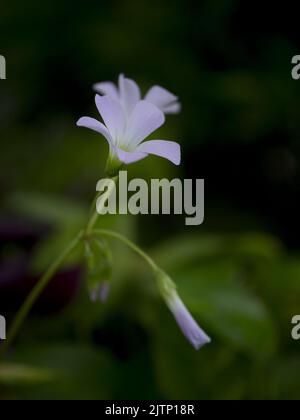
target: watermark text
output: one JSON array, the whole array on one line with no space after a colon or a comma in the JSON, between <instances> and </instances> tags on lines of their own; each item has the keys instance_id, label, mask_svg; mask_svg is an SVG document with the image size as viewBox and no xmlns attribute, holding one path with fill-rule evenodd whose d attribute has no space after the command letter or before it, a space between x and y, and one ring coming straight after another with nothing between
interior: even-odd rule
<instances>
[{"instance_id":1,"label":"watermark text","mask_svg":"<svg viewBox=\"0 0 300 420\"><path fill-rule=\"evenodd\" d=\"M5 340L6 338L6 321L4 317L0 315L0 340Z\"/></svg>"},{"instance_id":2,"label":"watermark text","mask_svg":"<svg viewBox=\"0 0 300 420\"><path fill-rule=\"evenodd\" d=\"M176 215L186 215L185 224L189 226L194 226L201 225L204 220L204 179L199 179L195 180L189 179L182 180L178 179L169 180L165 179L152 179L149 185L144 179L134 179L128 182L127 171L121 171L119 175L119 180L118 184L112 179L104 179L99 181L96 188L100 195L97 201L97 211L100 215L113 214L117 214L124 215L128 214L137 215L169 215L173 212Z\"/></svg>"},{"instance_id":3,"label":"watermark text","mask_svg":"<svg viewBox=\"0 0 300 420\"><path fill-rule=\"evenodd\" d=\"M6 60L4 56L0 55L0 78L1 80L5 80L6 78Z\"/></svg>"},{"instance_id":4,"label":"watermark text","mask_svg":"<svg viewBox=\"0 0 300 420\"><path fill-rule=\"evenodd\" d=\"M300 340L300 315L295 315L292 320L292 323L294 326L292 330L292 338L297 341L298 340Z\"/></svg>"}]
</instances>

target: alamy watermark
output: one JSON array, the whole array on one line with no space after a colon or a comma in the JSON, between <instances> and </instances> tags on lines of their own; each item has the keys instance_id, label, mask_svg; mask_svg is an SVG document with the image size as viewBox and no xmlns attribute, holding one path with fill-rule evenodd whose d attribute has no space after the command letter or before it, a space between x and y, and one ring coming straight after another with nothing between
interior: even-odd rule
<instances>
[{"instance_id":1,"label":"alamy watermark","mask_svg":"<svg viewBox=\"0 0 300 420\"><path fill-rule=\"evenodd\" d=\"M292 63L293 67L292 70L292 78L295 80L299 80L300 78L300 55L295 55L292 59Z\"/></svg>"},{"instance_id":2,"label":"alamy watermark","mask_svg":"<svg viewBox=\"0 0 300 420\"><path fill-rule=\"evenodd\" d=\"M0 316L0 340L5 340L6 338L6 321L4 317L2 316Z\"/></svg>"},{"instance_id":3,"label":"alamy watermark","mask_svg":"<svg viewBox=\"0 0 300 420\"><path fill-rule=\"evenodd\" d=\"M6 78L6 60L4 56L0 55L0 78L1 80L5 80Z\"/></svg>"},{"instance_id":4,"label":"alamy watermark","mask_svg":"<svg viewBox=\"0 0 300 420\"><path fill-rule=\"evenodd\" d=\"M300 315L295 315L292 320L292 323L294 326L292 330L292 338L297 341L300 340Z\"/></svg>"},{"instance_id":5,"label":"alamy watermark","mask_svg":"<svg viewBox=\"0 0 300 420\"><path fill-rule=\"evenodd\" d=\"M144 179L134 179L128 182L127 171L121 171L119 175L119 180L118 184L112 179L107 178L99 181L96 189L100 195L97 201L97 212L101 215L109 214L156 215L170 215L172 211L177 215L186 215L185 224L191 226L201 225L204 220L204 179L199 179L195 180L189 179L182 180L178 179L169 180L165 179L152 179L149 186Z\"/></svg>"}]
</instances>

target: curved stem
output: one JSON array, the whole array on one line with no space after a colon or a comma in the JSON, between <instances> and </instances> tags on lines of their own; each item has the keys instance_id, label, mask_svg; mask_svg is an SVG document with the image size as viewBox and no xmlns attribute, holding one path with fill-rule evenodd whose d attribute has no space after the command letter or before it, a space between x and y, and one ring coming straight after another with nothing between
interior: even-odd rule
<instances>
[{"instance_id":1,"label":"curved stem","mask_svg":"<svg viewBox=\"0 0 300 420\"><path fill-rule=\"evenodd\" d=\"M92 236L105 236L109 237L114 238L122 242L143 258L149 265L154 271L160 270L156 264L150 256L149 256L140 248L131 241L122 235L113 231L108 230L104 229L93 229L95 230L90 231L89 235Z\"/></svg>"},{"instance_id":2,"label":"curved stem","mask_svg":"<svg viewBox=\"0 0 300 420\"><path fill-rule=\"evenodd\" d=\"M7 350L15 338L19 330L35 303L38 298L44 290L49 283L52 278L64 262L70 255L74 250L78 244L82 236L82 231L69 245L60 255L57 259L49 268L36 285L32 290L20 309L19 310L15 318L9 331L7 339L4 342L0 349L0 358L4 356Z\"/></svg>"}]
</instances>

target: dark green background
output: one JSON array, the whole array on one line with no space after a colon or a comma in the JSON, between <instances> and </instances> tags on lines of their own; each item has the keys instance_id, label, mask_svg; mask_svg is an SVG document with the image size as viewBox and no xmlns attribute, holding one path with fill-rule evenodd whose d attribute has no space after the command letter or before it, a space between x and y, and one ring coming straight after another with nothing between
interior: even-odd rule
<instances>
[{"instance_id":1,"label":"dark green background","mask_svg":"<svg viewBox=\"0 0 300 420\"><path fill-rule=\"evenodd\" d=\"M0 157L0 311L9 321L40 274L85 221L97 180L103 177L107 146L97 134L76 128L75 121L83 115L96 115L91 85L102 80L115 80L121 71L135 79L145 91L154 84L159 84L179 95L183 105L182 115L169 117L159 137L180 141L183 152L183 165L178 169L154 156L129 168L132 175L145 178L180 177L206 178L206 219L203 226L187 229L182 217L108 217L100 223L127 234L145 248L173 277L186 304L213 339L213 344L197 353L186 343L174 321L157 294L151 274L134 254L114 243L115 269L111 297L106 305L89 303L85 286L86 274L80 256L75 256L49 287L25 325L5 364L0 365L0 394L1 398L144 399L152 398L173 399L298 399L300 383L300 344L291 340L291 318L300 312L299 192L300 83L291 79L291 58L300 52L297 12L292 5L231 0L189 0L65 1L3 0L0 14L0 53L7 59L7 81L0 81L1 152Z\"/></svg>"}]
</instances>

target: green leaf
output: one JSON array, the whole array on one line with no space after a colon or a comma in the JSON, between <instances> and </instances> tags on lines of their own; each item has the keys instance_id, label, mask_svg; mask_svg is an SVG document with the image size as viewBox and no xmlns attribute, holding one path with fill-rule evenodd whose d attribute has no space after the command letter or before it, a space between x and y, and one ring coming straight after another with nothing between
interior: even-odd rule
<instances>
[{"instance_id":1,"label":"green leaf","mask_svg":"<svg viewBox=\"0 0 300 420\"><path fill-rule=\"evenodd\" d=\"M201 323L208 326L208 333L213 336L215 334L251 355L260 358L270 358L277 348L277 331L263 301L247 288L239 273L239 269L232 263L225 261L214 261L202 264L199 268L189 270L177 275L175 280L179 287L179 293L189 308Z\"/></svg>"},{"instance_id":2,"label":"green leaf","mask_svg":"<svg viewBox=\"0 0 300 420\"><path fill-rule=\"evenodd\" d=\"M54 374L50 370L33 367L25 365L10 363L0 363L0 383L3 385L30 385L37 384L46 383L50 382L54 380Z\"/></svg>"},{"instance_id":3,"label":"green leaf","mask_svg":"<svg viewBox=\"0 0 300 420\"><path fill-rule=\"evenodd\" d=\"M290 334L289 329L286 329L286 325L290 323L293 316L294 315L299 313L300 281L299 283L300 273L300 263L299 256L295 255L295 256L276 260L268 264L260 264L255 268L254 279L256 286L260 293L268 302L277 321L285 330L283 335L289 340Z\"/></svg>"},{"instance_id":4,"label":"green leaf","mask_svg":"<svg viewBox=\"0 0 300 420\"><path fill-rule=\"evenodd\" d=\"M81 225L86 220L88 212L85 206L77 202L66 199L60 196L27 192L24 193L16 192L8 198L8 204L22 214L48 224L51 226L68 226Z\"/></svg>"},{"instance_id":5,"label":"green leaf","mask_svg":"<svg viewBox=\"0 0 300 420\"><path fill-rule=\"evenodd\" d=\"M18 363L21 359L22 364L33 364L40 369L48 371L56 372L52 382L24 387L20 389L15 390L15 398L26 399L61 399L65 400L106 399L112 397L112 379L114 376L114 367L111 359L104 351L87 346L74 343L57 343L55 344L50 343L37 346L18 348L12 357L14 361Z\"/></svg>"},{"instance_id":6,"label":"green leaf","mask_svg":"<svg viewBox=\"0 0 300 420\"><path fill-rule=\"evenodd\" d=\"M64 249L69 242L73 240L78 233L82 228L87 218L88 212L87 208L80 203L57 196L52 195L24 192L26 193L16 193L10 196L8 200L8 205L20 214L46 224L51 230L49 234L44 240L39 243L39 247L37 247L31 262L32 269L34 273L39 274L56 259L58 254ZM78 262L78 252L67 262L73 264Z\"/></svg>"},{"instance_id":7,"label":"green leaf","mask_svg":"<svg viewBox=\"0 0 300 420\"><path fill-rule=\"evenodd\" d=\"M215 257L222 257L226 256L240 260L274 259L280 257L282 249L281 245L274 237L258 233L250 233L252 234L228 235L191 235L174 238L165 242L153 251L154 256L160 265L166 269L173 269L182 267L186 265L190 266L192 263L199 264L199 258L204 259Z\"/></svg>"}]
</instances>

